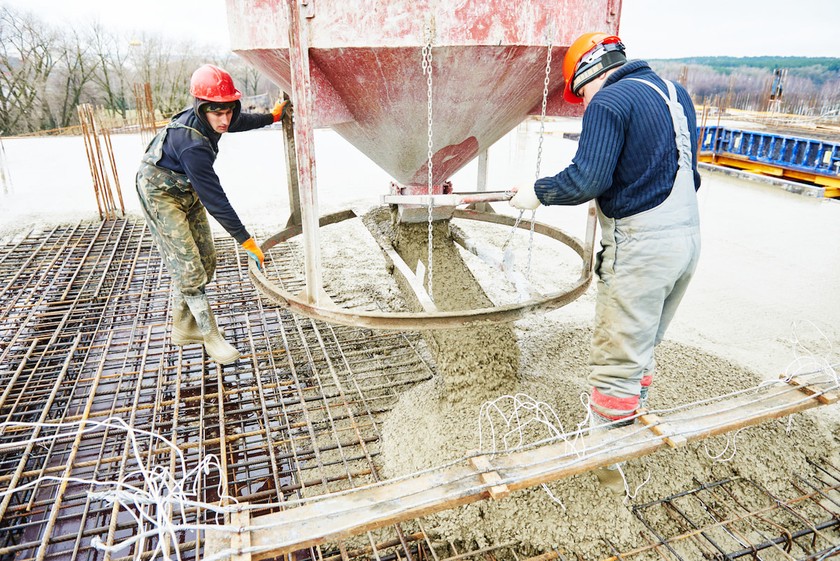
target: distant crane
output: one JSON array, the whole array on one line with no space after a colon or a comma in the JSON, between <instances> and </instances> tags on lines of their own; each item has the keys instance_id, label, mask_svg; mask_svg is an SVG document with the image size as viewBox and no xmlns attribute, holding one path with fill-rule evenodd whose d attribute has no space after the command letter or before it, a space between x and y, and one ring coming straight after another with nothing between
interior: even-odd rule
<instances>
[{"instance_id":1,"label":"distant crane","mask_svg":"<svg viewBox=\"0 0 840 561\"><path fill-rule=\"evenodd\" d=\"M774 71L774 75L769 96L768 107L768 111L776 113L780 112L784 81L787 75L787 69L777 68Z\"/></svg>"}]
</instances>

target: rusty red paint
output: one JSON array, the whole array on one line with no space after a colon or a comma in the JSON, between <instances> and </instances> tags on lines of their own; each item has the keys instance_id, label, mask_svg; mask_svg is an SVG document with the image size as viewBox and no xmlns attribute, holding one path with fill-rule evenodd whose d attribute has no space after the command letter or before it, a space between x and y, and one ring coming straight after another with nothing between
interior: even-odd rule
<instances>
[{"instance_id":1,"label":"rusty red paint","mask_svg":"<svg viewBox=\"0 0 840 561\"><path fill-rule=\"evenodd\" d=\"M316 0L314 17L303 20L309 37L309 67L313 102L311 120L314 127L331 127L402 184L425 183L427 155L427 110L426 79L420 67L424 24L434 27L433 56L433 182L439 185L528 116L540 113L545 72L546 44L551 38L553 59L547 108L548 115L579 115L581 108L562 101L562 57L571 42L582 32L599 30L616 33L620 0L554 0L545 3L528 0L464 0L448 4L423 0L381 2L374 0ZM285 0L227 0L234 51L285 90L291 92Z\"/></svg>"},{"instance_id":2,"label":"rusty red paint","mask_svg":"<svg viewBox=\"0 0 840 561\"><path fill-rule=\"evenodd\" d=\"M457 145L449 145L434 152L432 159L432 180L434 184L444 180L454 174L464 163L472 160L478 153L479 144L476 138L471 136ZM410 185L428 184L428 158L412 177Z\"/></svg>"}]
</instances>

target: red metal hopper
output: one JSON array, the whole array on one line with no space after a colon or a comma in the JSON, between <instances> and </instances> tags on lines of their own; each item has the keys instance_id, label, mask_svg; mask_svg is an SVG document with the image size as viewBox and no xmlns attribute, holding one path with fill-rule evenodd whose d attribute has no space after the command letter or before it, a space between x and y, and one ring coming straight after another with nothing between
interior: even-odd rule
<instances>
[{"instance_id":1,"label":"red metal hopper","mask_svg":"<svg viewBox=\"0 0 840 561\"><path fill-rule=\"evenodd\" d=\"M584 31L618 32L620 0L352 0L301 0L301 22L309 48L309 69L311 77L311 119L313 127L331 127L403 185L426 185L428 171L427 78L422 69L422 49L427 43L426 27L432 30L433 183L438 186L532 113L540 114L545 76L547 45L552 44L548 115L578 115L581 107L567 105L562 99L562 58L571 42ZM226 0L232 50L288 92L292 92L289 46L288 0Z\"/></svg>"}]
</instances>

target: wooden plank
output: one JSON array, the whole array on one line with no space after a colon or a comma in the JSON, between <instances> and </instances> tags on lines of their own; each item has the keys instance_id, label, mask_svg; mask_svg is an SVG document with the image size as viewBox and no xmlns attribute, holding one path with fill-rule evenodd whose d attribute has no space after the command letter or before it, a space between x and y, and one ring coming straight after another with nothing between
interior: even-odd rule
<instances>
[{"instance_id":1,"label":"wooden plank","mask_svg":"<svg viewBox=\"0 0 840 561\"><path fill-rule=\"evenodd\" d=\"M840 392L836 391L831 391L823 393L816 389L808 385L803 384L795 378L789 378L785 375L781 375L780 378L790 385L795 387L799 390L807 395L812 396L823 404L831 404L840 400Z\"/></svg>"},{"instance_id":2,"label":"wooden plank","mask_svg":"<svg viewBox=\"0 0 840 561\"><path fill-rule=\"evenodd\" d=\"M568 477L615 463L634 459L673 444L667 443L666 438L679 445L744 428L826 404L820 397L837 391L836 380L810 383L811 396L788 384L780 383L703 406L684 410L654 419L664 438L650 439L651 427L641 423L591 434L545 446L493 457L493 464L485 457L398 480L393 480L310 501L304 505L252 519L251 544L261 551L251 556L254 561L341 539L368 531L481 500Z\"/></svg>"},{"instance_id":3,"label":"wooden plank","mask_svg":"<svg viewBox=\"0 0 840 561\"><path fill-rule=\"evenodd\" d=\"M346 539L352 536L399 522L454 508L480 499L484 486L475 470L466 466L456 466L444 472L432 473L378 487L364 488L364 492L309 503L303 506L254 518L252 524L271 528L251 531L251 542L253 547L261 549L252 555L252 560L257 561L330 542Z\"/></svg>"},{"instance_id":4,"label":"wooden plank","mask_svg":"<svg viewBox=\"0 0 840 561\"><path fill-rule=\"evenodd\" d=\"M246 510L237 510L232 512L230 517L231 525L241 530L231 535L230 542L233 549L236 553L230 557L231 561L251 561L251 556L249 552L251 545L251 532L249 531L250 523L250 513Z\"/></svg>"},{"instance_id":5,"label":"wooden plank","mask_svg":"<svg viewBox=\"0 0 840 561\"><path fill-rule=\"evenodd\" d=\"M418 275L415 274L396 251L392 248L388 247L381 247L390 262L395 268L398 273L404 280L408 284L425 313L436 313L438 310L430 296L423 286L421 274L425 277L425 266L421 268L422 262L418 262Z\"/></svg>"},{"instance_id":6,"label":"wooden plank","mask_svg":"<svg viewBox=\"0 0 840 561\"><path fill-rule=\"evenodd\" d=\"M675 448L681 447L687 445L687 440L681 436L673 436L673 429L658 416L653 414L647 413L644 409L638 411L639 415L638 420L656 435L662 438L670 447Z\"/></svg>"},{"instance_id":7,"label":"wooden plank","mask_svg":"<svg viewBox=\"0 0 840 561\"><path fill-rule=\"evenodd\" d=\"M470 464L480 472L481 481L485 484L490 485L488 492L491 498L496 499L500 499L505 497L511 493L506 485L500 484L501 480L501 476L495 471L491 465L487 456L475 456L470 459Z\"/></svg>"}]
</instances>

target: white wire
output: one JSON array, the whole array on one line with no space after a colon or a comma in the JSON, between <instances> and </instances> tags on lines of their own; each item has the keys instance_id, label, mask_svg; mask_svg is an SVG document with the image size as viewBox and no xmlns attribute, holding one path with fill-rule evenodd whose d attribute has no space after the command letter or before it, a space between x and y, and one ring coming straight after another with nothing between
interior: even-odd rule
<instances>
[{"instance_id":1,"label":"white wire","mask_svg":"<svg viewBox=\"0 0 840 561\"><path fill-rule=\"evenodd\" d=\"M218 459L210 453L192 469L188 468L183 452L170 440L159 434L131 427L122 418L112 417L102 421L82 421L62 423L38 423L10 422L0 423L0 434L11 428L37 428L56 431L51 435L41 435L32 441L42 447L47 441L72 437L66 429L74 429L77 436L105 429L126 431L135 467L117 482L67 477L42 476L25 484L0 491L0 498L33 488L43 481L73 482L101 489L90 493L91 498L117 504L127 511L137 526L137 533L108 547L98 536L91 539L91 545L103 551L118 552L149 538L159 538L150 558L170 558L164 547L168 543L177 543L177 532L207 530L236 532L274 528L273 524L251 525L246 527L188 522L187 511L195 509L213 513L218 523L222 516L238 510L263 509L313 503L439 471L460 464L465 458L397 478L306 499L288 500L278 504L238 505L236 498L225 494L223 473ZM581 394L580 399L586 413L574 432L566 433L553 407L522 393L503 396L482 405L479 415L480 454L508 453L560 441L567 443L568 466L622 449L621 441L648 430L643 425L622 433L617 438L596 443L585 449L580 444L583 433L610 426L593 424L586 392ZM732 396L753 392L772 384L785 384L795 378L807 381L815 377L820 384L832 381L832 385L815 394L802 396L802 403L840 387L835 364L810 353L795 332L797 360L808 359L821 367L807 372L802 363L785 378L762 383L755 387L661 411L673 411L722 400ZM138 437L148 437L148 455L161 447L167 447L176 460L178 468L172 471L161 466L145 467ZM201 478L215 472L220 474L217 491L222 504L199 502ZM727 439L727 446L712 459L728 462L736 455L739 429ZM531 425L547 430L549 437L528 443L525 429ZM625 475L619 466L625 488L625 499L634 498L650 476L631 494ZM265 547L254 547L246 550L221 552L214 560L235 553L266 551ZM0 453L18 447L19 443L0 444ZM562 502L544 485L550 498L565 508ZM142 480L142 486L128 483L135 479ZM659 436L651 435L647 441L661 440ZM731 446L732 450L726 459L721 459ZM175 555L180 561L180 552L176 546ZM792 385L789 391L801 391ZM513 482L504 479L497 484ZM636 439L633 444L646 444ZM726 410L718 408L716 414Z\"/></svg>"},{"instance_id":2,"label":"white wire","mask_svg":"<svg viewBox=\"0 0 840 561\"><path fill-rule=\"evenodd\" d=\"M703 440L704 451L708 458L719 463L725 463L734 459L737 453L737 435L745 428L741 428L734 432L726 434L726 446L717 454L712 454L709 449L708 442L709 441ZM729 455L724 458L724 454L729 450L730 445L732 449Z\"/></svg>"},{"instance_id":3,"label":"white wire","mask_svg":"<svg viewBox=\"0 0 840 561\"><path fill-rule=\"evenodd\" d=\"M170 440L159 434L129 426L122 418L111 417L101 421L83 421L60 423L43 423L7 422L0 424L0 430L4 431L10 428L22 428L59 429L54 434L35 438L35 443L64 438L63 429L74 428L76 437L101 430L121 430L126 432L131 453L129 457L137 465L118 481L106 481L67 477L42 476L25 484L0 492L0 498L36 487L43 481L72 482L103 489L89 493L90 498L120 505L133 520L137 527L136 534L108 546L97 536L91 539L91 545L99 550L113 553L121 551L150 537L158 537L156 546L151 553L152 560L161 554L166 560L171 559L163 547L167 543L178 543L177 533L184 530L221 529L221 525L205 525L187 521L187 509L194 508L213 512L218 523L219 516L231 510L232 506L225 507L196 500L200 493L199 486L201 478L217 471L222 476L221 466L215 455L208 454L190 470L182 451ZM163 446L175 455L181 476L180 480L166 467L159 465L146 468L139 443L140 437L149 437L149 454ZM221 501L237 503L235 498L226 494L222 482L224 478L220 476L217 491ZM128 483L136 478L143 482L142 487ZM181 560L180 550L175 547L175 558ZM139 547L135 552L135 559L141 554ZM12 445L0 446L0 451Z\"/></svg>"},{"instance_id":4,"label":"white wire","mask_svg":"<svg viewBox=\"0 0 840 561\"><path fill-rule=\"evenodd\" d=\"M546 493L552 501L559 505L563 511L566 511L567 509L563 501L555 496L546 483L543 483L541 486Z\"/></svg>"},{"instance_id":5,"label":"white wire","mask_svg":"<svg viewBox=\"0 0 840 561\"><path fill-rule=\"evenodd\" d=\"M484 435L485 431L483 427L485 422L489 425L490 440L488 453L494 454L507 451L521 448L525 443L524 429L534 423L541 425L548 430L551 440L568 440L564 432L562 423L554 410L549 404L535 399L523 393L518 393L514 395L505 395L482 404L479 413L478 431L479 435L479 451L485 451ZM564 512L566 507L563 501L556 496L544 482L541 486L550 499L561 507ZM498 443L494 414L500 417L506 431L501 437L501 448ZM503 409L502 403L510 403L512 409L510 413L506 414ZM517 444L512 447L507 439L514 434L517 439Z\"/></svg>"}]
</instances>

